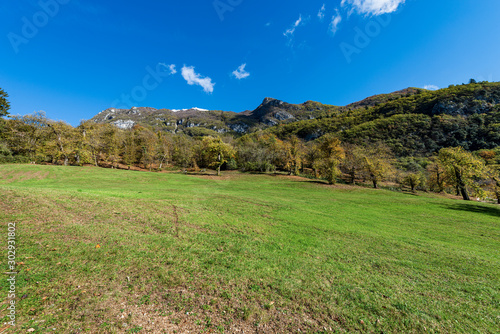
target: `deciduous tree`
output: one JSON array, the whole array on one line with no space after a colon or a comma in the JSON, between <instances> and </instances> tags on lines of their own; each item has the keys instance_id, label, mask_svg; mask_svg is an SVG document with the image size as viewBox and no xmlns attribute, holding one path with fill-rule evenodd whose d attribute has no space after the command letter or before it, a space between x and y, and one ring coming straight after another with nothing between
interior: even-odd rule
<instances>
[{"instance_id":1,"label":"deciduous tree","mask_svg":"<svg viewBox=\"0 0 500 334\"><path fill-rule=\"evenodd\" d=\"M342 148L340 140L336 137L330 134L328 134L318 139L317 145L317 149L320 153L320 159L316 162L319 167L320 174L327 180L329 184L335 184L337 178L340 173L340 171L338 167L341 161L344 159L345 155L344 149Z\"/></svg>"},{"instance_id":2,"label":"deciduous tree","mask_svg":"<svg viewBox=\"0 0 500 334\"><path fill-rule=\"evenodd\" d=\"M60 121L61 122L48 122L47 125L51 133L49 146L55 147L55 153L54 155L56 159L62 158L64 166L68 166L70 155L75 152L76 143L78 142L77 133L74 128L64 122Z\"/></svg>"},{"instance_id":3,"label":"deciduous tree","mask_svg":"<svg viewBox=\"0 0 500 334\"><path fill-rule=\"evenodd\" d=\"M152 171L152 165L157 161L158 143L158 137L156 133L150 129L144 127L139 130L137 135L138 137L139 146L141 149L141 160L147 169L149 165L149 170Z\"/></svg>"},{"instance_id":4,"label":"deciduous tree","mask_svg":"<svg viewBox=\"0 0 500 334\"><path fill-rule=\"evenodd\" d=\"M355 184L355 180L361 173L363 169L364 161L363 148L359 146L350 144L342 144L345 152L345 157L342 162L340 166L342 171L349 175L349 180L351 184Z\"/></svg>"},{"instance_id":5,"label":"deciduous tree","mask_svg":"<svg viewBox=\"0 0 500 334\"><path fill-rule=\"evenodd\" d=\"M205 159L208 163L209 167L213 168L217 170L217 175L220 176L221 172L221 166L229 161L235 154L233 147L228 144L224 143L221 138L217 137L204 137L201 144L204 150Z\"/></svg>"},{"instance_id":6,"label":"deciduous tree","mask_svg":"<svg viewBox=\"0 0 500 334\"><path fill-rule=\"evenodd\" d=\"M288 171L290 175L298 175L299 171L302 166L304 153L305 148L302 142L298 137L294 135L288 140L284 142L285 154L285 166Z\"/></svg>"},{"instance_id":7,"label":"deciduous tree","mask_svg":"<svg viewBox=\"0 0 500 334\"><path fill-rule=\"evenodd\" d=\"M364 152L362 156L363 165L363 172L372 183L374 188L378 188L379 183L384 180L388 178L395 171L390 161L393 157L392 153L388 146L382 143L378 142L378 143L369 144L364 148Z\"/></svg>"},{"instance_id":8,"label":"deciduous tree","mask_svg":"<svg viewBox=\"0 0 500 334\"><path fill-rule=\"evenodd\" d=\"M469 190L480 192L480 187L475 181L476 178L480 178L484 176L485 169L485 165L483 160L466 151L461 147L457 147L453 148L444 148L439 151L439 161L445 171L448 178L453 181L457 189L462 196L464 200L470 201Z\"/></svg>"}]
</instances>

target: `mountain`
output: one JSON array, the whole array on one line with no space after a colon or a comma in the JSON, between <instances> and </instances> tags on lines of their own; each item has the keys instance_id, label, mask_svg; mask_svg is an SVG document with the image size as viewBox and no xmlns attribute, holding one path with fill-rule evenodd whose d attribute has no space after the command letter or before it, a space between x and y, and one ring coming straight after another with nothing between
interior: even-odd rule
<instances>
[{"instance_id":1,"label":"mountain","mask_svg":"<svg viewBox=\"0 0 500 334\"><path fill-rule=\"evenodd\" d=\"M185 133L192 136L213 135L224 133L241 136L260 130L272 133L283 139L295 135L307 141L316 139L327 133L336 133L343 141L356 143L367 141L385 141L399 156L426 154L436 151L443 147L460 146L470 150L475 150L500 146L500 83L481 83L453 86L435 91L416 88L409 88L388 94L376 95L345 106L336 106L310 101L299 104L292 104L272 98L265 98L257 108L239 113L195 108L179 110L145 108L117 109L108 109L95 116L92 121L110 123L122 128L130 128L137 124L150 126L175 133Z\"/></svg>"},{"instance_id":2,"label":"mountain","mask_svg":"<svg viewBox=\"0 0 500 334\"><path fill-rule=\"evenodd\" d=\"M338 112L343 108L310 101L300 104L291 104L271 98L265 98L261 104L255 110L238 113L216 110L209 110L197 108L181 109L158 109L143 107L134 107L130 109L124 109L108 108L95 116L90 120L100 123L109 123L123 129L128 129L137 124L151 126L155 128L175 133L186 133L190 135L203 135L221 133L243 134L271 127L279 124L283 124L330 115Z\"/></svg>"}]
</instances>

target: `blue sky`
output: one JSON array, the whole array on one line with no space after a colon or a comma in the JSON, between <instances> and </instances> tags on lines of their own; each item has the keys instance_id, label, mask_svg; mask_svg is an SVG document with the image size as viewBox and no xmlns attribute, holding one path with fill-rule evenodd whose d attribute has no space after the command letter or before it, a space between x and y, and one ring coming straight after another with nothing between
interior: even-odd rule
<instances>
[{"instance_id":1,"label":"blue sky","mask_svg":"<svg viewBox=\"0 0 500 334\"><path fill-rule=\"evenodd\" d=\"M151 1L41 0L4 1L0 15L0 85L10 96L12 114L25 114L43 110L50 119L65 120L73 126L109 107L144 106L175 109L195 107L239 112L257 107L265 97L273 97L292 103L300 103L310 100L337 105L344 105L374 94L385 93L408 87L446 87L450 84L460 84L470 79L500 81L500 19L500 4L499 0L463 1L439 0L322 0L299 1L227 0Z\"/></svg>"}]
</instances>

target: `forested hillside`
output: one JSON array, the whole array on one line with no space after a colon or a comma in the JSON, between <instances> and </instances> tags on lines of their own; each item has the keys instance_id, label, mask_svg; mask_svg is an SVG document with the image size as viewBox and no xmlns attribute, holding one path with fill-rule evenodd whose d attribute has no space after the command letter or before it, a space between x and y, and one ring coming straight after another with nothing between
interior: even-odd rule
<instances>
[{"instance_id":1,"label":"forested hillside","mask_svg":"<svg viewBox=\"0 0 500 334\"><path fill-rule=\"evenodd\" d=\"M428 155L438 152L442 147L461 146L468 150L490 149L500 145L500 83L479 83L459 86L454 86L436 91L419 90L411 96L397 95L385 103L376 103L370 108L368 104L363 108L348 110L342 113L312 120L301 121L279 126L268 130L283 139L295 135L306 140L317 138L327 133L335 133L342 141L359 144L368 141L383 141L399 156Z\"/></svg>"}]
</instances>

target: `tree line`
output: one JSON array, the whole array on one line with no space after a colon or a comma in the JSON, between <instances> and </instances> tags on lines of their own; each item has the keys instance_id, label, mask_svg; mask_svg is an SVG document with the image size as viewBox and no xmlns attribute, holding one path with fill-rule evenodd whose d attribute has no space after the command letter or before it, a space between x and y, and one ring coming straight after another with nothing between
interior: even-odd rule
<instances>
[{"instance_id":1,"label":"tree line","mask_svg":"<svg viewBox=\"0 0 500 334\"><path fill-rule=\"evenodd\" d=\"M137 125L128 130L119 129L113 125L84 121L75 128L61 121L50 121L41 111L30 115L0 118L0 163L43 163L79 166L89 164L100 167L129 169L138 167L149 171L174 170L189 170L214 169L219 176L222 170L236 170L256 172L279 172L326 180L330 185L338 182L368 184L377 189L382 182L397 187L405 187L412 191L426 191L455 193L467 201L474 197L485 199L495 199L500 205L500 148L469 152L460 147L444 148L431 157L396 157L388 146L382 141L356 144L344 143L334 134L327 134L315 140L306 142L293 135L283 140L271 132L260 131L237 138L228 135L191 137L183 134L174 134L145 126ZM9 107L5 93L0 91L0 116L6 116Z\"/></svg>"}]
</instances>

